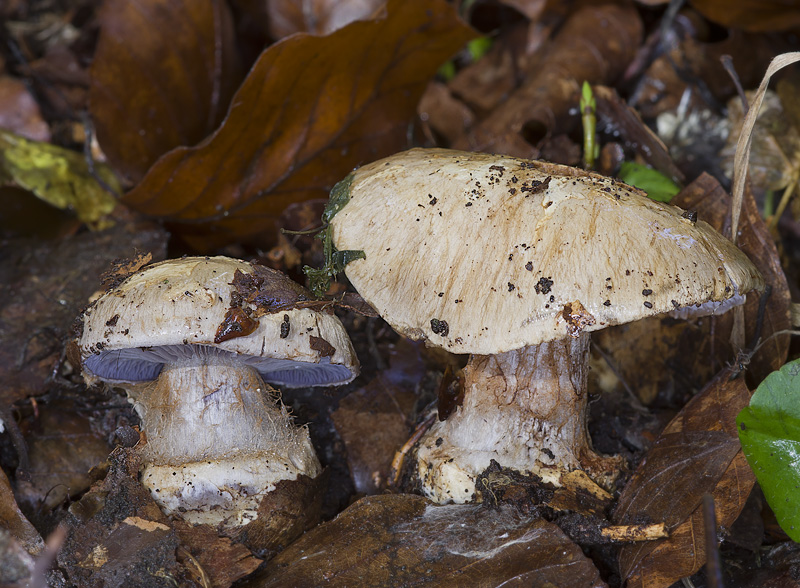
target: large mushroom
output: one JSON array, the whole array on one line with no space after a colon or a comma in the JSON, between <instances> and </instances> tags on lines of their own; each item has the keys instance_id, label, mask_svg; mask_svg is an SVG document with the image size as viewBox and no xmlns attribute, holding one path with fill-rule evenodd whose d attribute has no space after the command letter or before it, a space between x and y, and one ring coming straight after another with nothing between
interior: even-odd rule
<instances>
[{"instance_id":1,"label":"large mushroom","mask_svg":"<svg viewBox=\"0 0 800 588\"><path fill-rule=\"evenodd\" d=\"M174 514L193 524L210 524L224 531L238 530L257 518L262 500L283 481L294 481L301 477L317 478L322 470L305 427L297 427L275 392L265 381L285 387L332 385L348 383L357 375L358 363L344 327L332 313L302 307L312 296L278 271L225 257L191 257L153 264L133 275L95 301L84 313L79 346L84 376L89 384L100 381L125 389L140 418L144 441L140 443L142 482L167 514Z\"/></svg>"},{"instance_id":2,"label":"large mushroom","mask_svg":"<svg viewBox=\"0 0 800 588\"><path fill-rule=\"evenodd\" d=\"M420 442L417 468L425 494L439 502L464 502L476 498L476 478L494 459L502 466L537 476L558 486L564 473L579 469L607 488L619 473L620 459L594 453L586 425L589 332L662 313L714 314L743 302L746 292L764 285L758 271L740 250L692 213L648 199L642 192L620 182L569 167L501 156L436 149L413 149L357 169L336 187L328 213L332 243L340 251L359 251L345 267L346 276L360 294L398 333L453 352L471 354L465 370L464 401L444 422L437 422Z\"/></svg>"}]
</instances>

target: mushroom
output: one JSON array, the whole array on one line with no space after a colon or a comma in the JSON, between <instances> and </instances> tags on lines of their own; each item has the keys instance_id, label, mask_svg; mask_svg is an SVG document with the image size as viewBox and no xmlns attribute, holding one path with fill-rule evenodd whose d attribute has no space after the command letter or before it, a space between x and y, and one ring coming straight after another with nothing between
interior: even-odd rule
<instances>
[{"instance_id":1,"label":"mushroom","mask_svg":"<svg viewBox=\"0 0 800 588\"><path fill-rule=\"evenodd\" d=\"M357 376L358 363L344 327L332 313L302 307L311 294L278 271L225 257L192 257L151 264L100 297L84 312L79 347L84 377L89 384L101 381L125 389L140 418L144 442L137 447L142 459L141 480L164 511L193 524L209 524L224 530L236 530L256 519L263 499L282 481L293 481L303 476L314 479L322 472L306 428L297 427L267 381L285 387L341 385Z\"/></svg>"},{"instance_id":2,"label":"mushroom","mask_svg":"<svg viewBox=\"0 0 800 588\"><path fill-rule=\"evenodd\" d=\"M444 421L435 423L419 443L418 472L424 493L437 502L466 502L476 497L476 477L495 459L499 464L561 486L564 473L580 470L607 489L618 475L622 459L595 454L587 430L587 362L592 331L662 313L714 314L744 302L746 292L764 286L759 272L740 250L692 213L648 199L644 193L619 181L568 167L501 156L436 149L413 149L361 167L336 186L328 211L330 236L335 249L364 252L347 264L344 271L354 288L400 334L455 353L471 354L464 372L464 402Z\"/></svg>"}]
</instances>

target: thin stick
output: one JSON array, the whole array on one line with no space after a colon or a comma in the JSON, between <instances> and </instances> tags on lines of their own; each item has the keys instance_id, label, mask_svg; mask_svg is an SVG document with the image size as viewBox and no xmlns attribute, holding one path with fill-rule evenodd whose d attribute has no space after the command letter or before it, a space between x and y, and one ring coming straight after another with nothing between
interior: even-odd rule
<instances>
[{"instance_id":1,"label":"thin stick","mask_svg":"<svg viewBox=\"0 0 800 588\"><path fill-rule=\"evenodd\" d=\"M403 467L405 456L408 452L430 428L434 423L438 413L434 412L418 426L412 435L400 449L395 453L390 471L388 485L390 487L394 487L398 484L401 471Z\"/></svg>"},{"instance_id":2,"label":"thin stick","mask_svg":"<svg viewBox=\"0 0 800 588\"><path fill-rule=\"evenodd\" d=\"M613 542L631 542L648 541L666 538L669 536L665 523L660 523L656 524L624 525L614 525L601 529L601 533L602 537Z\"/></svg>"},{"instance_id":3,"label":"thin stick","mask_svg":"<svg viewBox=\"0 0 800 588\"><path fill-rule=\"evenodd\" d=\"M706 556L706 575L709 582L709 588L724 588L724 582L722 576L722 565L717 538L717 524L715 510L715 504L712 495L707 493L703 497L702 507L703 511Z\"/></svg>"}]
</instances>

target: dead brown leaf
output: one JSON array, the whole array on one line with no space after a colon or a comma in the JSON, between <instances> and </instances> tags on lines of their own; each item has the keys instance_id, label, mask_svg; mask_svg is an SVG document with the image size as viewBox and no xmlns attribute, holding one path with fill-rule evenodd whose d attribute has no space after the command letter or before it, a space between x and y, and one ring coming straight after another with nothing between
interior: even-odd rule
<instances>
[{"instance_id":1,"label":"dead brown leaf","mask_svg":"<svg viewBox=\"0 0 800 588\"><path fill-rule=\"evenodd\" d=\"M681 185L685 180L684 175L672 160L665 145L651 129L643 123L641 117L636 110L627 105L614 88L603 86L594 86L593 91L597 104L598 127L602 129L602 133L617 136L629 146L636 146L635 152L648 164Z\"/></svg>"},{"instance_id":2,"label":"dead brown leaf","mask_svg":"<svg viewBox=\"0 0 800 588\"><path fill-rule=\"evenodd\" d=\"M800 25L800 7L794 2L783 0L739 0L732 2L725 0L692 0L691 4L700 12L709 19L725 27L757 32L778 31L788 30Z\"/></svg>"},{"instance_id":3,"label":"dead brown leaf","mask_svg":"<svg viewBox=\"0 0 800 588\"><path fill-rule=\"evenodd\" d=\"M441 144L440 136L446 146L451 144L464 135L476 118L471 110L462 102L454 97L447 85L437 81L432 81L427 87L418 106L418 114L429 139L433 144Z\"/></svg>"},{"instance_id":4,"label":"dead brown leaf","mask_svg":"<svg viewBox=\"0 0 800 588\"><path fill-rule=\"evenodd\" d=\"M519 23L494 41L485 55L480 59L471 63L459 70L447 86L451 92L461 100L480 117L485 117L506 100L515 89L524 73L522 65L526 58L536 63L535 56L528 56L526 50L528 27L523 23ZM546 33L553 33L550 29Z\"/></svg>"},{"instance_id":5,"label":"dead brown leaf","mask_svg":"<svg viewBox=\"0 0 800 588\"><path fill-rule=\"evenodd\" d=\"M390 0L386 18L356 22L323 38L300 34L287 38L265 50L232 101L234 105L219 130L196 148L177 148L158 160L139 185L124 198L128 205L149 215L172 221L183 234L206 235L214 228L218 241L247 240L273 242L272 224L289 203L326 196L329 189L353 167L404 148L407 130L421 92L440 64L474 35L457 17L454 8L442 0Z\"/></svg>"},{"instance_id":6,"label":"dead brown leaf","mask_svg":"<svg viewBox=\"0 0 800 588\"><path fill-rule=\"evenodd\" d=\"M91 71L90 104L98 139L106 155L117 171L133 182L140 180L159 157L176 147L197 144L221 122L233 93L241 80L241 68L235 46L232 19L226 4L220 0L107 0L99 14L101 32Z\"/></svg>"},{"instance_id":7,"label":"dead brown leaf","mask_svg":"<svg viewBox=\"0 0 800 588\"><path fill-rule=\"evenodd\" d=\"M553 524L540 519L530 519L509 506L494 510L478 505L456 505L438 506L417 495L378 495L359 500L336 518L307 533L241 585L248 588L347 586L351 588L382 586L418 586L441 587L466 586L481 588L520 586L543 586L598 587L605 586L592 562Z\"/></svg>"},{"instance_id":8,"label":"dead brown leaf","mask_svg":"<svg viewBox=\"0 0 800 588\"><path fill-rule=\"evenodd\" d=\"M276 484L276 488L265 495L259 505L257 519L233 531L232 538L246 546L256 555L268 559L317 524L320 520L322 500L328 481L327 471L313 479L301 474L296 480L282 480Z\"/></svg>"},{"instance_id":9,"label":"dead brown leaf","mask_svg":"<svg viewBox=\"0 0 800 588\"><path fill-rule=\"evenodd\" d=\"M88 473L92 468L105 461L112 449L108 441L92 431L87 417L78 413L66 401L39 406L39 418L34 421L30 430L24 435L29 448L30 470L30 481L17 481L17 499L27 512L43 516L66 499L76 497L89 488L92 481Z\"/></svg>"},{"instance_id":10,"label":"dead brown leaf","mask_svg":"<svg viewBox=\"0 0 800 588\"><path fill-rule=\"evenodd\" d=\"M255 558L245 546L226 537L221 537L208 525L193 526L178 518L171 521L184 549L178 549L178 559L193 576L198 585L210 588L228 588L234 581L251 573L261 564L261 560Z\"/></svg>"},{"instance_id":11,"label":"dead brown leaf","mask_svg":"<svg viewBox=\"0 0 800 588\"><path fill-rule=\"evenodd\" d=\"M724 370L669 423L643 461L621 495L614 518L615 523L666 522L671 534L669 539L626 546L620 552L621 573L630 586L657 588L668 586L681 577L692 576L705 562L702 497L710 492L715 501L719 523L723 528L730 527L740 513L755 482L755 478L741 452L735 422L736 413L749 403L750 393L741 377L731 380L732 370Z\"/></svg>"}]
</instances>

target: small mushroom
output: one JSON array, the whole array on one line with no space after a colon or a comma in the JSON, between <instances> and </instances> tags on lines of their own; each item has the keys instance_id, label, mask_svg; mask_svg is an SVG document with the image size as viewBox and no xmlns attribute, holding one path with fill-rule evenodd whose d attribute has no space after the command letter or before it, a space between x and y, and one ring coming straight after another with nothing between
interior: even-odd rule
<instances>
[{"instance_id":1,"label":"small mushroom","mask_svg":"<svg viewBox=\"0 0 800 588\"><path fill-rule=\"evenodd\" d=\"M141 420L143 440L138 446L143 462L141 480L165 512L193 524L208 524L230 533L257 519L262 500L283 481L317 477L322 470L305 427L297 427L275 391L265 381L286 387L339 385L355 378L359 365L344 327L333 314L300 307L311 295L278 271L224 257L192 257L151 264L103 295L84 312L79 346L85 380L90 384L99 381L125 389ZM326 343L324 352L318 351L320 340Z\"/></svg>"},{"instance_id":2,"label":"small mushroom","mask_svg":"<svg viewBox=\"0 0 800 588\"><path fill-rule=\"evenodd\" d=\"M702 220L688 223L679 208L648 199L643 193L618 181L569 167L493 155L436 149L413 149L359 168L342 182L348 189L330 223L332 243L339 250L363 250L365 258L352 260L345 268L346 275L363 298L401 334L456 353L471 353L466 369L464 401L445 421L436 423L421 441L418 452L418 471L424 493L438 502L466 502L476 497L475 477L495 460L502 466L538 476L558 486L564 473L579 469L607 488L619 473L622 459L595 454L586 427L588 357L591 331L670 311L715 314L744 301L745 292L763 287L762 277L744 254Z\"/></svg>"}]
</instances>

